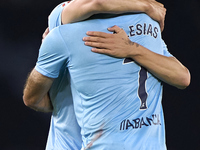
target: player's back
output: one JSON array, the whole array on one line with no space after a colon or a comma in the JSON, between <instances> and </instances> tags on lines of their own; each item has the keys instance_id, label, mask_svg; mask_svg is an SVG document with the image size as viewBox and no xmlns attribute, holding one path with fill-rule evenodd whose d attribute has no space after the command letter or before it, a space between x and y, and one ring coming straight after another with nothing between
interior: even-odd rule
<instances>
[{"instance_id":1,"label":"player's back","mask_svg":"<svg viewBox=\"0 0 200 150\"><path fill-rule=\"evenodd\" d=\"M144 14L121 16L115 18L107 19L88 20L84 22L71 24L62 26L57 29L66 47L65 52L68 57L66 65L69 70L72 82L73 92L80 96L81 101L74 101L75 108L75 112L77 116L78 122L81 127L81 132L83 136L83 146L86 147L99 132L104 131L101 137L93 143L91 149L112 150L121 149L162 150L166 150L165 143L164 123L161 103L162 93L162 85L158 80L135 62L128 59L121 59L95 53L91 52L91 48L84 45L82 39L86 34L87 31L95 31L108 32L106 28L115 25L123 28L127 33L132 41L136 42L159 54L164 54L160 31L158 23L154 21Z\"/></svg>"}]
</instances>

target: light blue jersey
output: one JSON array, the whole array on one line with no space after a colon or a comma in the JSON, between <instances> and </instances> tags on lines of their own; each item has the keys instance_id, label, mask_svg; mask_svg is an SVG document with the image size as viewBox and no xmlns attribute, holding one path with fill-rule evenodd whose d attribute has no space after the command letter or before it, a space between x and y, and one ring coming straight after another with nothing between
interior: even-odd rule
<instances>
[{"instance_id":1,"label":"light blue jersey","mask_svg":"<svg viewBox=\"0 0 200 150\"><path fill-rule=\"evenodd\" d=\"M70 85L70 80L68 70L64 68L60 70L59 77L55 79L51 88L49 92L50 96L53 106L53 110L48 138L46 148L46 150L80 150L82 141L81 139L80 128L77 122L74 110ZM49 27L50 31L54 28L61 25L61 13L63 9L68 3L66 2L62 3L55 8L50 15L49 20Z\"/></svg>"},{"instance_id":2,"label":"light blue jersey","mask_svg":"<svg viewBox=\"0 0 200 150\"><path fill-rule=\"evenodd\" d=\"M60 72L59 77L55 79L49 93L53 106L53 112L52 114L50 127L46 148L46 150L80 150L82 141L81 138L80 131L80 127L78 126L76 118L74 112L74 108L71 94L70 85L69 80L70 82L68 71L69 70L63 69Z\"/></svg>"},{"instance_id":3,"label":"light blue jersey","mask_svg":"<svg viewBox=\"0 0 200 150\"><path fill-rule=\"evenodd\" d=\"M143 46L156 53L167 56L172 56L168 51L162 39L159 24L145 14L136 14L134 15L126 15L108 19L97 19L65 25L53 29L43 42L40 49L38 61L35 69L45 76L53 78L57 78L62 68L68 68L71 77L73 98L74 102L75 112L78 122L81 127L81 131L83 143L83 148L92 143L91 150L152 150L166 150L165 139L165 132L163 112L161 103L162 95L162 83L145 69L141 67L131 59L121 59L91 52L91 48L84 45L82 39L87 31L95 31L108 32L106 28L117 25L125 30L131 40ZM102 132L102 135L94 141L95 137Z\"/></svg>"}]
</instances>

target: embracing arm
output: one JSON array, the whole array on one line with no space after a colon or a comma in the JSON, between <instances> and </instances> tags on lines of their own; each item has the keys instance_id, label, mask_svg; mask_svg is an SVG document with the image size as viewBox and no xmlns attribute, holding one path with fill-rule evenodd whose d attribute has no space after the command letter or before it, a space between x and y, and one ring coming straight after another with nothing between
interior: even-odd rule
<instances>
[{"instance_id":1,"label":"embracing arm","mask_svg":"<svg viewBox=\"0 0 200 150\"><path fill-rule=\"evenodd\" d=\"M26 83L23 94L23 100L26 106L27 106L37 111L46 112L50 112L53 110L53 106L52 105L49 97L48 92L53 82L53 79L51 78L46 77L41 74L34 69L33 69L28 78L26 82Z\"/></svg>"},{"instance_id":2,"label":"embracing arm","mask_svg":"<svg viewBox=\"0 0 200 150\"><path fill-rule=\"evenodd\" d=\"M166 12L166 8L165 10L164 5L154 0L103 0L74 0L69 2L69 4L65 6L64 10L62 12L62 24L72 23L75 22L84 20L95 14L102 13L109 13L118 14L128 12L143 12L150 16L153 19L159 22L161 30L162 32L164 29L164 23ZM48 27L45 32L43 34L43 40L49 32L49 31Z\"/></svg>"},{"instance_id":3,"label":"embracing arm","mask_svg":"<svg viewBox=\"0 0 200 150\"><path fill-rule=\"evenodd\" d=\"M118 27L119 26L115 26L111 28L109 28L109 31L114 32L114 30L116 34L111 34L100 32L87 32L87 35L91 36L89 37L84 37L83 40L84 40L86 45L94 47L99 47L97 48L92 48L92 51L95 52L105 54L116 57L125 58L131 58L137 62L139 64L144 67L155 76L161 80L180 89L183 89L190 85L190 74L188 69L183 65L174 57L168 57L155 53L140 45L136 43L130 41L130 40L124 30Z\"/></svg>"},{"instance_id":4,"label":"embracing arm","mask_svg":"<svg viewBox=\"0 0 200 150\"><path fill-rule=\"evenodd\" d=\"M155 20L159 22L162 31L164 28L164 22L166 11L166 10L162 4L153 0L73 0L65 7L62 13L62 23L65 24L80 21L88 18L94 14L101 13L111 13L118 14L128 12L143 12L145 13Z\"/></svg>"},{"instance_id":5,"label":"embracing arm","mask_svg":"<svg viewBox=\"0 0 200 150\"><path fill-rule=\"evenodd\" d=\"M190 74L187 68L182 64L174 57L169 57L158 54L151 51L145 48L144 47L133 42L131 42L130 47L131 49L131 47L135 49L135 51L130 53L129 56L142 66L144 67L155 76L161 80L167 83L180 89L183 89L190 85Z\"/></svg>"}]
</instances>

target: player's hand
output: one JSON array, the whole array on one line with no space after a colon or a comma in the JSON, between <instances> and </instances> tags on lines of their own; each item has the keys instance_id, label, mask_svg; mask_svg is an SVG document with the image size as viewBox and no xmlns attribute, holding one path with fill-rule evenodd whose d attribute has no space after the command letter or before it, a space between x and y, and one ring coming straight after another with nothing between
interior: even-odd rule
<instances>
[{"instance_id":1,"label":"player's hand","mask_svg":"<svg viewBox=\"0 0 200 150\"><path fill-rule=\"evenodd\" d=\"M113 27L107 29L111 32L114 32L114 34L110 33L99 32L93 31L88 31L87 34L90 37L85 37L84 36L83 41L85 41L85 45L93 47L92 50L94 52L104 54L115 57L120 58L125 58L130 56L133 55L133 51L140 45L138 44L130 41L125 31L117 26L113 26Z\"/></svg>"},{"instance_id":2,"label":"player's hand","mask_svg":"<svg viewBox=\"0 0 200 150\"><path fill-rule=\"evenodd\" d=\"M146 12L150 17L159 22L161 30L162 32L164 29L164 24L166 12L166 9L163 4L160 3L154 0L146 0L148 5L148 8Z\"/></svg>"},{"instance_id":3,"label":"player's hand","mask_svg":"<svg viewBox=\"0 0 200 150\"><path fill-rule=\"evenodd\" d=\"M47 27L42 36L42 43L43 41L48 34L49 32L49 28Z\"/></svg>"}]
</instances>

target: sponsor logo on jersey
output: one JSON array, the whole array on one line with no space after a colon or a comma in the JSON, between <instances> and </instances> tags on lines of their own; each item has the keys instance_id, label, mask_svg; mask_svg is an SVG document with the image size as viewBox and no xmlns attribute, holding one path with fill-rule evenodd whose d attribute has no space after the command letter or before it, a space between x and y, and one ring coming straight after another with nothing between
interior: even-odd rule
<instances>
[{"instance_id":1,"label":"sponsor logo on jersey","mask_svg":"<svg viewBox=\"0 0 200 150\"><path fill-rule=\"evenodd\" d=\"M127 119L123 120L120 124L120 130L136 129L141 129L139 128L147 127L155 125L161 125L160 119L160 115L158 114L154 114L150 117L145 117L133 119Z\"/></svg>"}]
</instances>

